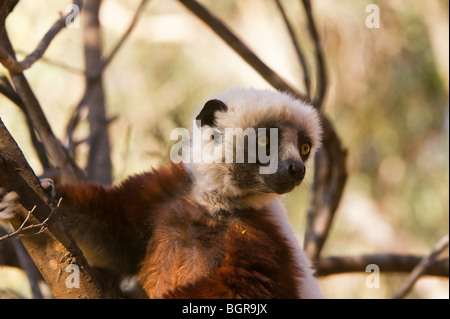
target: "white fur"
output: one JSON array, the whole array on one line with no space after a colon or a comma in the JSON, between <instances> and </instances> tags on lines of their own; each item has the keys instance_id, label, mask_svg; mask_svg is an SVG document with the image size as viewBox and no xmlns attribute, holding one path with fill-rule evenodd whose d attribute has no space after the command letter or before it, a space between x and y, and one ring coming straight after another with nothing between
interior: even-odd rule
<instances>
[{"instance_id":1,"label":"white fur","mask_svg":"<svg viewBox=\"0 0 450 319\"><path fill-rule=\"evenodd\" d=\"M301 248L296 238L293 230L289 224L286 212L279 199L277 199L268 206L270 211L272 214L272 222L279 227L281 231L285 236L294 252L294 257L298 268L301 269L302 273L298 280L299 291L302 298L305 299L320 299L324 298L317 281L314 277L314 271L311 263L309 259Z\"/></svg>"},{"instance_id":2,"label":"white fur","mask_svg":"<svg viewBox=\"0 0 450 319\"><path fill-rule=\"evenodd\" d=\"M228 112L220 112L216 113L216 121L219 129L240 127L244 129L248 127L257 127L262 123L269 121L277 123L291 123L298 127L307 131L312 141L313 146L309 157L313 157L317 149L320 147L322 131L319 118L319 113L310 105L300 100L296 99L289 94L271 90L263 90L234 88L223 94L216 96L216 98L224 102L228 108Z\"/></svg>"}]
</instances>

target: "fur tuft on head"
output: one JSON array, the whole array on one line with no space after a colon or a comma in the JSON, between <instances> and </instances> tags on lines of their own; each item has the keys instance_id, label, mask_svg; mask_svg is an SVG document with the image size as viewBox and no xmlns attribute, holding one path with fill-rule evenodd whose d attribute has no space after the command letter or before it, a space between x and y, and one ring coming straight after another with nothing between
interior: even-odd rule
<instances>
[{"instance_id":1,"label":"fur tuft on head","mask_svg":"<svg viewBox=\"0 0 450 319\"><path fill-rule=\"evenodd\" d=\"M228 108L228 112L220 112L216 114L217 126L228 127L257 127L262 123L266 122L281 123L290 123L296 126L297 128L306 130L311 138L313 147L310 156L314 157L315 153L321 144L322 128L320 122L320 116L317 110L313 106L295 98L289 94L267 89L263 90L238 88L234 88L225 93L216 96L216 99L221 100Z\"/></svg>"}]
</instances>

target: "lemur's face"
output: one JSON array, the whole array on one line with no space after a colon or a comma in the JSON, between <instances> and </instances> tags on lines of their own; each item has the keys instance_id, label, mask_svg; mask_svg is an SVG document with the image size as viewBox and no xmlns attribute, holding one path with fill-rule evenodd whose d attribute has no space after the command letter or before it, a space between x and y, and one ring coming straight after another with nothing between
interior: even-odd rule
<instances>
[{"instance_id":1,"label":"lemur's face","mask_svg":"<svg viewBox=\"0 0 450 319\"><path fill-rule=\"evenodd\" d=\"M233 148L234 152L233 163L228 164L228 171L238 188L249 191L250 190L265 193L272 193L283 194L291 191L302 182L305 176L306 170L305 166L310 156L312 148L312 143L311 139L306 132L297 128L294 124L287 121L284 123L262 123L257 127L245 128L242 130L248 134L237 134L232 143L230 142L226 149ZM236 154L238 155L242 152L244 161L238 161ZM223 133L221 133L222 143L227 144ZM256 137L254 141L250 135L254 130Z\"/></svg>"},{"instance_id":2,"label":"lemur's face","mask_svg":"<svg viewBox=\"0 0 450 319\"><path fill-rule=\"evenodd\" d=\"M240 194L271 193L281 194L289 192L301 183L306 173L306 164L313 156L320 144L321 129L318 112L310 106L283 93L268 91L246 90L233 90L216 99L207 102L196 118L198 127L206 131L206 135L210 138L204 138L202 146L202 155L205 157L205 144L209 144L209 149L206 153L212 155L207 163L200 163L197 167L198 178L214 176L209 182L225 193Z\"/></svg>"}]
</instances>

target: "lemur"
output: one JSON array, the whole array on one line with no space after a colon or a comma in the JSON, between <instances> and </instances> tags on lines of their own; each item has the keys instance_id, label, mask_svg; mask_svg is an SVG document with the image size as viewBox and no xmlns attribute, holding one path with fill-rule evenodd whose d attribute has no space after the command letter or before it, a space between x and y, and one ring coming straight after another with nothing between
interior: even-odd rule
<instances>
[{"instance_id":1,"label":"lemur","mask_svg":"<svg viewBox=\"0 0 450 319\"><path fill-rule=\"evenodd\" d=\"M91 266L98 270L112 283L125 276L136 275L147 298L321 298L322 294L314 277L311 263L295 238L279 196L289 192L301 183L306 173L305 164L313 157L320 145L321 134L320 115L312 106L285 93L269 90L233 89L206 102L196 118L193 129L201 129L208 137L203 132L200 147L192 142L193 132L188 137L188 156L174 157L171 165L130 177L116 186L105 186L89 182L72 185L55 186L55 198L61 199L61 210L65 222ZM0 208L0 219L11 218L11 211L5 203L5 199L14 197L6 195ZM211 161L199 160L207 144L210 148ZM244 160L238 161L238 148L244 151ZM253 141L257 144L259 154L251 150ZM272 163L262 159L271 152ZM225 134L234 131L234 135L230 140ZM262 169L268 170L272 164L272 171L262 174ZM230 158L228 150L234 148L235 152ZM255 134L252 138L248 128L254 129Z\"/></svg>"}]
</instances>

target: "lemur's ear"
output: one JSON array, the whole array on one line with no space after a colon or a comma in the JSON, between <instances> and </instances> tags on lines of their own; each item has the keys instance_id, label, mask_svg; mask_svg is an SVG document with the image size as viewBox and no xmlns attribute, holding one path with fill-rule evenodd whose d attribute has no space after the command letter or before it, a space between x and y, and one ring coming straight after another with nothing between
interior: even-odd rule
<instances>
[{"instance_id":1,"label":"lemur's ear","mask_svg":"<svg viewBox=\"0 0 450 319\"><path fill-rule=\"evenodd\" d=\"M217 99L213 99L208 101L197 116L196 119L201 121L201 126L207 125L213 127L215 126L215 112L218 111L225 111L229 110L225 103Z\"/></svg>"}]
</instances>

